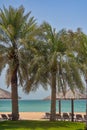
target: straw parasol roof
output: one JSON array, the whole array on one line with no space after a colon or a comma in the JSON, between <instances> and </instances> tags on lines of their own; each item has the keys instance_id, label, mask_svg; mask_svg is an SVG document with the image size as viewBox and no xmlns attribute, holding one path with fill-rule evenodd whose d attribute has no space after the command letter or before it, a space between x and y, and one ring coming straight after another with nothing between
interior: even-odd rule
<instances>
[{"instance_id":1,"label":"straw parasol roof","mask_svg":"<svg viewBox=\"0 0 87 130\"><path fill-rule=\"evenodd\" d=\"M0 89L0 99L11 99L11 92L9 92L1 88ZM20 95L19 97L18 95L18 99L21 99Z\"/></svg>"},{"instance_id":2,"label":"straw parasol roof","mask_svg":"<svg viewBox=\"0 0 87 130\"><path fill-rule=\"evenodd\" d=\"M73 93L70 89L66 91L65 96L64 96L63 92L57 93L56 96L56 100L58 100L59 104L59 114L61 114L61 100L71 100L71 110L72 116L71 120L74 121L74 116L73 118L74 112L74 100L81 99L79 100L84 99L86 99L86 94L83 94L81 93L77 90L76 89ZM51 100L51 96L47 96L49 97L44 98L44 100Z\"/></svg>"},{"instance_id":3,"label":"straw parasol roof","mask_svg":"<svg viewBox=\"0 0 87 130\"><path fill-rule=\"evenodd\" d=\"M71 99L86 99L86 95L79 92L80 91L75 90L74 94L70 89L66 91L68 92L65 93L65 97L64 94L61 92L57 94L56 95L56 99L63 99L65 100L68 99L66 100ZM44 98L44 100L51 100L51 96L47 96L49 97Z\"/></svg>"},{"instance_id":4,"label":"straw parasol roof","mask_svg":"<svg viewBox=\"0 0 87 130\"><path fill-rule=\"evenodd\" d=\"M69 89L66 93L64 97L63 93L59 93L57 97L55 98L58 99L76 99L74 100L79 99L85 99L86 97L86 95L81 93L80 91L76 90L73 92Z\"/></svg>"},{"instance_id":5,"label":"straw parasol roof","mask_svg":"<svg viewBox=\"0 0 87 130\"><path fill-rule=\"evenodd\" d=\"M0 89L0 99L11 99L11 93L1 88ZM18 99L21 99L20 95L19 97L18 95Z\"/></svg>"},{"instance_id":6,"label":"straw parasol roof","mask_svg":"<svg viewBox=\"0 0 87 130\"><path fill-rule=\"evenodd\" d=\"M11 99L11 93L7 91L0 88L0 99Z\"/></svg>"}]
</instances>

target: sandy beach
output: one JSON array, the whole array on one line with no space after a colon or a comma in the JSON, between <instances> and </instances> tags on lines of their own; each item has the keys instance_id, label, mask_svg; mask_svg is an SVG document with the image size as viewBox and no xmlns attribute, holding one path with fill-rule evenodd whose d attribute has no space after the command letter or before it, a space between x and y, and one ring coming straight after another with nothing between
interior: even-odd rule
<instances>
[{"instance_id":1,"label":"sandy beach","mask_svg":"<svg viewBox=\"0 0 87 130\"><path fill-rule=\"evenodd\" d=\"M44 120L43 117L44 119L45 113L46 112L21 112L19 113L20 115L20 119L23 120ZM6 114L6 115L10 113L11 112L0 112L0 117L1 119L1 114ZM85 115L85 113L83 112L79 112L81 113L74 113L76 114L80 114Z\"/></svg>"},{"instance_id":2,"label":"sandy beach","mask_svg":"<svg viewBox=\"0 0 87 130\"><path fill-rule=\"evenodd\" d=\"M45 117L45 112L19 112L20 116L20 119L23 120L39 120L43 119L44 115ZM7 114L5 115L12 113L10 112L0 112L0 117L1 119L1 114Z\"/></svg>"},{"instance_id":3,"label":"sandy beach","mask_svg":"<svg viewBox=\"0 0 87 130\"><path fill-rule=\"evenodd\" d=\"M45 117L45 112L20 112L20 117L21 119L32 120L39 120L43 119L44 115Z\"/></svg>"}]
</instances>

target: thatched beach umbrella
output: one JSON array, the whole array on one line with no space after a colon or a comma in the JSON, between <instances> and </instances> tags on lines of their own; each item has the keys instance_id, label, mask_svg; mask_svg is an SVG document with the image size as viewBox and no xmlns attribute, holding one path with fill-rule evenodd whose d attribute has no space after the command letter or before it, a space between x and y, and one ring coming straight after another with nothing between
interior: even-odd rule
<instances>
[{"instance_id":1,"label":"thatched beach umbrella","mask_svg":"<svg viewBox=\"0 0 87 130\"><path fill-rule=\"evenodd\" d=\"M72 122L74 119L73 120L74 110L74 100L82 99L86 99L86 95L81 93L80 92L76 90L75 90L73 93L70 89L66 91L65 95L61 92L57 94L56 95L56 100L60 101L59 102L59 114L61 114L61 100L71 100L71 108L72 118ZM49 96L44 99L45 100L51 100L51 96Z\"/></svg>"},{"instance_id":2,"label":"thatched beach umbrella","mask_svg":"<svg viewBox=\"0 0 87 130\"><path fill-rule=\"evenodd\" d=\"M11 93L1 88L0 89L0 99L11 99Z\"/></svg>"},{"instance_id":3,"label":"thatched beach umbrella","mask_svg":"<svg viewBox=\"0 0 87 130\"><path fill-rule=\"evenodd\" d=\"M85 99L86 97L86 95L81 93L77 90L76 89L73 93L70 89L66 91L65 96L62 92L58 93L58 94L56 98L57 99L65 99L63 100L68 99Z\"/></svg>"},{"instance_id":4,"label":"thatched beach umbrella","mask_svg":"<svg viewBox=\"0 0 87 130\"><path fill-rule=\"evenodd\" d=\"M79 100L84 99L86 99L86 95L81 93L77 90L76 89L73 93L71 90L69 90L65 93L65 97L62 92L58 94L58 98L57 96L56 100L59 100L59 113L61 113L61 99L64 100L71 100L71 108L72 118L72 122L74 120L74 116L73 118L74 112L74 100L78 100L79 98Z\"/></svg>"},{"instance_id":5,"label":"thatched beach umbrella","mask_svg":"<svg viewBox=\"0 0 87 130\"><path fill-rule=\"evenodd\" d=\"M0 99L11 99L11 93L1 88L0 89ZM20 95L18 98L19 99L21 99Z\"/></svg>"}]
</instances>

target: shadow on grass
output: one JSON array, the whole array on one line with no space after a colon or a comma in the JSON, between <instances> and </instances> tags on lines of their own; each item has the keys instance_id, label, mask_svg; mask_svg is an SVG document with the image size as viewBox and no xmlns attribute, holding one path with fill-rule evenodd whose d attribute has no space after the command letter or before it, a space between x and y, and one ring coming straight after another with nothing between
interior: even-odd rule
<instances>
[{"instance_id":1,"label":"shadow on grass","mask_svg":"<svg viewBox=\"0 0 87 130\"><path fill-rule=\"evenodd\" d=\"M65 122L60 121L58 122L59 121L54 122L44 121L1 121L0 124L0 130L24 130L22 129L27 130L39 130L37 129L41 130L39 129L44 130L50 130L48 129L54 130L52 129L58 130L56 129L63 130L73 130L71 129L75 128L75 130L83 130L84 124L82 123L78 123L74 122L76 123L68 122L69 121Z\"/></svg>"}]
</instances>

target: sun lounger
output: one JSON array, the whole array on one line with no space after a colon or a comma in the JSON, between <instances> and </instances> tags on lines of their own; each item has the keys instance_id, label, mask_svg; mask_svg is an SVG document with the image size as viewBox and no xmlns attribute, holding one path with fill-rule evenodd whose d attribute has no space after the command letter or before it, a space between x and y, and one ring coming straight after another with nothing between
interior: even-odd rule
<instances>
[{"instance_id":1,"label":"sun lounger","mask_svg":"<svg viewBox=\"0 0 87 130\"><path fill-rule=\"evenodd\" d=\"M75 118L75 114L69 113L70 120L72 121L72 118L74 122Z\"/></svg>"},{"instance_id":2,"label":"sun lounger","mask_svg":"<svg viewBox=\"0 0 87 130\"><path fill-rule=\"evenodd\" d=\"M46 119L50 119L50 115L52 115L48 112L46 112L44 118Z\"/></svg>"},{"instance_id":3,"label":"sun lounger","mask_svg":"<svg viewBox=\"0 0 87 130\"><path fill-rule=\"evenodd\" d=\"M62 118L60 114L56 114L56 120L61 120Z\"/></svg>"},{"instance_id":4,"label":"sun lounger","mask_svg":"<svg viewBox=\"0 0 87 130\"><path fill-rule=\"evenodd\" d=\"M67 114L69 113L63 113L62 118L64 121L67 120L69 121L70 119L69 115Z\"/></svg>"},{"instance_id":5,"label":"sun lounger","mask_svg":"<svg viewBox=\"0 0 87 130\"><path fill-rule=\"evenodd\" d=\"M8 120L12 120L12 114L8 114ZM18 120L22 120L20 118L20 115L18 115Z\"/></svg>"},{"instance_id":6,"label":"sun lounger","mask_svg":"<svg viewBox=\"0 0 87 130\"><path fill-rule=\"evenodd\" d=\"M8 118L6 114L1 114L2 119L4 120L8 120Z\"/></svg>"},{"instance_id":7,"label":"sun lounger","mask_svg":"<svg viewBox=\"0 0 87 130\"><path fill-rule=\"evenodd\" d=\"M12 114L8 114L8 119L11 120L12 120Z\"/></svg>"},{"instance_id":8,"label":"sun lounger","mask_svg":"<svg viewBox=\"0 0 87 130\"><path fill-rule=\"evenodd\" d=\"M75 121L83 121L83 118L81 114L76 114L76 118Z\"/></svg>"},{"instance_id":9,"label":"sun lounger","mask_svg":"<svg viewBox=\"0 0 87 130\"><path fill-rule=\"evenodd\" d=\"M83 121L84 120L86 123L87 119L87 115L84 115Z\"/></svg>"},{"instance_id":10,"label":"sun lounger","mask_svg":"<svg viewBox=\"0 0 87 130\"><path fill-rule=\"evenodd\" d=\"M73 116L74 118L75 114L69 113L69 116L72 117Z\"/></svg>"}]
</instances>

